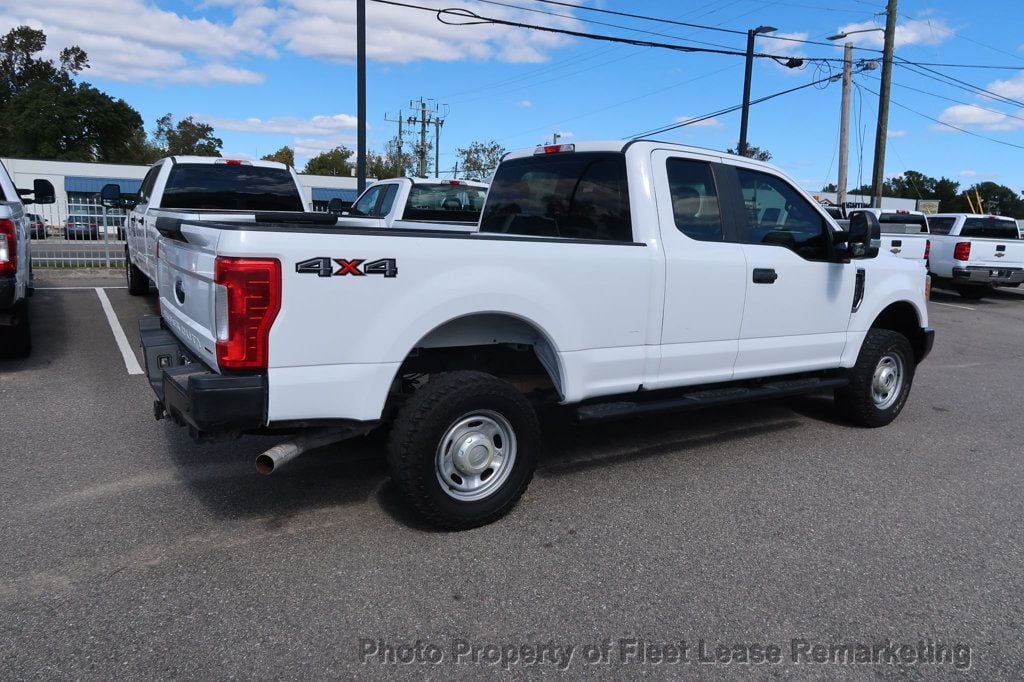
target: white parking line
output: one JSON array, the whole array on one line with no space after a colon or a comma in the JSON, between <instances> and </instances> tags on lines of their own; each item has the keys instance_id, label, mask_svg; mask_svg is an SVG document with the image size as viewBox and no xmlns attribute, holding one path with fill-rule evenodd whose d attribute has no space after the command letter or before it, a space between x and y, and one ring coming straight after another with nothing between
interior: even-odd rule
<instances>
[{"instance_id":1,"label":"white parking line","mask_svg":"<svg viewBox=\"0 0 1024 682\"><path fill-rule=\"evenodd\" d=\"M977 309L972 307L961 305L945 303L934 301L929 301L933 304L961 309L973 311Z\"/></svg>"},{"instance_id":2,"label":"white parking line","mask_svg":"<svg viewBox=\"0 0 1024 682\"><path fill-rule=\"evenodd\" d=\"M133 352L125 334L116 317L108 297L102 287L94 287L99 298L115 340L121 353L129 375L139 375L144 373Z\"/></svg>"}]
</instances>

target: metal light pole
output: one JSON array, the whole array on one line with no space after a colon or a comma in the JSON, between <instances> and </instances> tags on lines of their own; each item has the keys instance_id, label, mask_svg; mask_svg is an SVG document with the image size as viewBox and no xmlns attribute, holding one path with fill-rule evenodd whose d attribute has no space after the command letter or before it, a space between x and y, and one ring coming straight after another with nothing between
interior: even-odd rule
<instances>
[{"instance_id":1,"label":"metal light pole","mask_svg":"<svg viewBox=\"0 0 1024 682\"><path fill-rule=\"evenodd\" d=\"M366 39L366 0L356 0L357 48L357 166L357 191L361 194L366 186Z\"/></svg>"},{"instance_id":2,"label":"metal light pole","mask_svg":"<svg viewBox=\"0 0 1024 682\"><path fill-rule=\"evenodd\" d=\"M750 100L750 93L752 70L754 48L756 35L763 33L768 33L776 31L774 27L762 25L747 32L747 39L743 95L741 115L741 122L739 142L737 148L738 155L746 156L747 146L747 134Z\"/></svg>"}]
</instances>

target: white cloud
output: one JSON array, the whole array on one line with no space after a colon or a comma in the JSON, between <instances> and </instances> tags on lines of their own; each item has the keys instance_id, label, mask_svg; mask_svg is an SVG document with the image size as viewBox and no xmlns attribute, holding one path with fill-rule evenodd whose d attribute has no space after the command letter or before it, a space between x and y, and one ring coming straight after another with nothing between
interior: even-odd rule
<instances>
[{"instance_id":1,"label":"white cloud","mask_svg":"<svg viewBox=\"0 0 1024 682\"><path fill-rule=\"evenodd\" d=\"M971 169L967 169L960 171L959 176L966 179L977 179L982 180L993 179L997 177L997 174L992 172L981 172Z\"/></svg>"},{"instance_id":2,"label":"white cloud","mask_svg":"<svg viewBox=\"0 0 1024 682\"><path fill-rule=\"evenodd\" d=\"M72 0L48 0L44 2L23 3L0 10L0 29L25 24L45 31L48 41L47 56L54 57L64 45L78 45L88 52L90 63L86 76L133 82L144 81L203 83L254 83L263 81L263 76L253 71L227 64L226 60L242 57L260 57L273 58L276 54L265 28L274 22L275 12L263 6L237 9L233 23L214 22L204 18L193 19L139 0L92 0L88 3Z\"/></svg>"},{"instance_id":3,"label":"white cloud","mask_svg":"<svg viewBox=\"0 0 1024 682\"><path fill-rule=\"evenodd\" d=\"M908 45L937 45L954 36L956 32L940 19L927 19L923 20L909 19L897 24L894 43L896 48ZM838 33L851 33L845 40L836 43L848 41L866 47L882 48L884 41L884 30L872 30L861 33L852 33L856 31L862 31L868 29L879 29L884 28L873 21L865 21L846 24L838 29Z\"/></svg>"},{"instance_id":4,"label":"white cloud","mask_svg":"<svg viewBox=\"0 0 1024 682\"><path fill-rule=\"evenodd\" d=\"M974 127L992 131L1009 131L1024 127L1024 118L1014 118L1004 113L973 105L958 104L947 108L939 116L939 120L944 123L962 128ZM945 126L933 126L933 130L951 130Z\"/></svg>"},{"instance_id":5,"label":"white cloud","mask_svg":"<svg viewBox=\"0 0 1024 682\"><path fill-rule=\"evenodd\" d=\"M988 85L985 89L1003 97L1015 99L1024 99L1024 69L1015 76L1006 80L998 80Z\"/></svg>"},{"instance_id":6,"label":"white cloud","mask_svg":"<svg viewBox=\"0 0 1024 682\"><path fill-rule=\"evenodd\" d=\"M406 63L418 60L453 61L465 59L486 60L492 59L513 63L546 61L548 52L569 42L566 36L490 24L452 26L441 23L432 12L368 2L367 22L375 28L367 35L367 57L382 62ZM275 38L295 53L306 56L345 61L354 59L356 44L354 3L331 0L288 0L287 7L281 10ZM578 27L578 22L570 19L547 17L519 10L452 0L420 0L417 4L435 9L460 8L485 16L565 27ZM454 23L470 23L474 20L448 14L446 21Z\"/></svg>"},{"instance_id":7,"label":"white cloud","mask_svg":"<svg viewBox=\"0 0 1024 682\"><path fill-rule=\"evenodd\" d=\"M978 174L975 170L967 169L960 171L960 177L969 178L973 178L978 176Z\"/></svg>"},{"instance_id":8,"label":"white cloud","mask_svg":"<svg viewBox=\"0 0 1024 682\"><path fill-rule=\"evenodd\" d=\"M907 137L908 135L907 131L903 130L887 130L887 139L902 139Z\"/></svg>"},{"instance_id":9,"label":"white cloud","mask_svg":"<svg viewBox=\"0 0 1024 682\"><path fill-rule=\"evenodd\" d=\"M328 151L337 147L342 146L355 150L355 139L351 137L338 136L326 138L295 138L291 146L294 150L296 159L296 167L303 167L309 159L323 152ZM355 159L355 154L350 158Z\"/></svg>"},{"instance_id":10,"label":"white cloud","mask_svg":"<svg viewBox=\"0 0 1024 682\"><path fill-rule=\"evenodd\" d=\"M517 107L524 108L528 108L532 107L532 101L528 100L522 100L517 103Z\"/></svg>"},{"instance_id":11,"label":"white cloud","mask_svg":"<svg viewBox=\"0 0 1024 682\"><path fill-rule=\"evenodd\" d=\"M245 132L276 134L288 134L298 136L311 136L335 133L340 130L356 128L358 120L355 116L340 113L332 115L318 115L308 119L292 117L273 117L265 120L257 118L233 119L205 116L197 116L199 120L208 123L218 129Z\"/></svg>"},{"instance_id":12,"label":"white cloud","mask_svg":"<svg viewBox=\"0 0 1024 682\"><path fill-rule=\"evenodd\" d=\"M716 118L710 118L698 121L693 120L697 117L687 116L681 116L674 119L674 123L684 123L688 121L695 121L685 126L691 128L719 128L724 125Z\"/></svg>"}]
</instances>

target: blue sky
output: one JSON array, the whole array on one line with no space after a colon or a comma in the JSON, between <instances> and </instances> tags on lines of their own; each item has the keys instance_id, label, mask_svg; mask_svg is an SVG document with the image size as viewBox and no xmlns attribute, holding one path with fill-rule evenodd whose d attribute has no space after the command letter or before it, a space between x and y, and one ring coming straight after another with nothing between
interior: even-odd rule
<instances>
[{"instance_id":1,"label":"blue sky","mask_svg":"<svg viewBox=\"0 0 1024 682\"><path fill-rule=\"evenodd\" d=\"M139 109L149 130L162 113L212 122L228 156L257 157L287 144L296 148L299 166L311 155L339 144L356 147L355 0L197 0L53 0L28 2L7 0L0 5L0 30L25 23L46 30L52 52L76 43L88 51L92 66L82 77ZM531 146L560 133L564 140L621 138L737 105L742 95L743 57L611 44L509 26L441 24L433 13L368 1L368 132L370 149L381 149L398 128L384 117L411 116L410 101L425 97L447 112L441 138L441 169L453 166L456 147L493 139L510 149ZM988 179L1024 190L1024 107L1007 100L1024 101L1024 3L1004 1L900 0L896 55L913 63L986 65L1011 68L898 67L894 71L885 174L912 169L970 184ZM882 0L707 0L700 2L589 0L564 6L532 0L400 0L429 7L463 7L485 17L676 44L742 51L745 35L591 12L585 8L600 8L743 32L761 24L777 27L776 36L822 42L837 31L884 25ZM770 149L774 161L811 191L836 180L840 87L838 82L795 92L752 107L749 143ZM849 174L851 186L870 181L876 114L879 69L855 76ZM797 70L761 58L754 63L753 98L802 85L840 71L838 62L812 62ZM718 149L736 145L740 118L738 111L663 134L659 138ZM840 60L842 47L761 38L756 49L774 55ZM856 59L878 57L882 33L856 34ZM951 77L994 93L999 98L935 79ZM976 134L952 130L939 120Z\"/></svg>"}]
</instances>

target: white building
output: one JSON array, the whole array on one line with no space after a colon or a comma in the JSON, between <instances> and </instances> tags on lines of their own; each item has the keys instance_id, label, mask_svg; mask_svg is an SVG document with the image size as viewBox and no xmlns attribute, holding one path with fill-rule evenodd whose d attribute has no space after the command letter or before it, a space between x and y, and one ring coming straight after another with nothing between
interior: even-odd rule
<instances>
[{"instance_id":1,"label":"white building","mask_svg":"<svg viewBox=\"0 0 1024 682\"><path fill-rule=\"evenodd\" d=\"M29 206L28 211L42 215L46 223L62 226L70 214L87 212L82 207L97 203L99 192L103 185L110 183L119 184L122 192L129 193L137 192L150 166L144 165L93 163L7 158L1 158L17 187L31 188L33 179L47 179L54 185L57 202L51 206ZM299 174L299 180L306 199L311 201L315 210L326 210L327 203L335 197L350 202L355 200L357 193L357 181L356 177L307 175Z\"/></svg>"}]
</instances>

